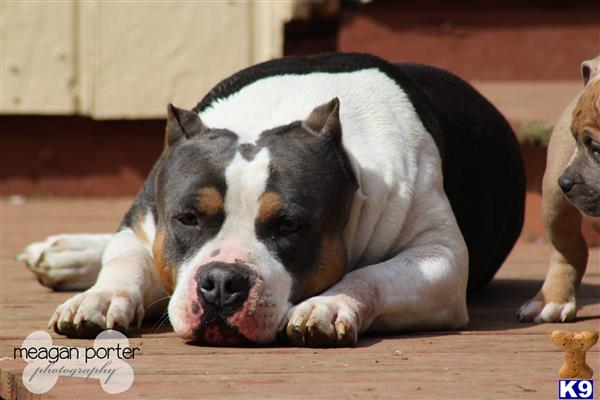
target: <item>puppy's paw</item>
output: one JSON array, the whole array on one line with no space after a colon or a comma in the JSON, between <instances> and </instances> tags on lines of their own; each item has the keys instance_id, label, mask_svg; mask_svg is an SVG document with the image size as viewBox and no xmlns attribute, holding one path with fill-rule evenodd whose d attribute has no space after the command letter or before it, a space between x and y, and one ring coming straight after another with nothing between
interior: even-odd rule
<instances>
[{"instance_id":1,"label":"puppy's paw","mask_svg":"<svg viewBox=\"0 0 600 400\"><path fill-rule=\"evenodd\" d=\"M134 323L140 327L144 314L144 309L140 297L131 293L120 291L104 291L93 288L85 292L76 295L57 307L48 324L56 333L75 338L93 338L103 330L112 329L126 333Z\"/></svg>"},{"instance_id":2,"label":"puppy's paw","mask_svg":"<svg viewBox=\"0 0 600 400\"><path fill-rule=\"evenodd\" d=\"M29 269L34 273L42 285L58 290L81 290L89 288L96 280L101 263L102 254L111 235L77 234L63 234L49 237L43 241L30 244L17 256L17 260L24 261Z\"/></svg>"},{"instance_id":3,"label":"puppy's paw","mask_svg":"<svg viewBox=\"0 0 600 400\"><path fill-rule=\"evenodd\" d=\"M308 299L289 310L284 323L285 334L291 343L298 346L317 347L332 347L351 346L356 345L359 327L358 315L348 298L342 295L334 296L319 296Z\"/></svg>"},{"instance_id":4,"label":"puppy's paw","mask_svg":"<svg viewBox=\"0 0 600 400\"><path fill-rule=\"evenodd\" d=\"M517 314L518 321L542 323L551 322L566 322L573 321L576 316L576 306L575 299L567 302L557 302L545 301L543 295L538 294L537 296L525 303L518 309Z\"/></svg>"}]
</instances>

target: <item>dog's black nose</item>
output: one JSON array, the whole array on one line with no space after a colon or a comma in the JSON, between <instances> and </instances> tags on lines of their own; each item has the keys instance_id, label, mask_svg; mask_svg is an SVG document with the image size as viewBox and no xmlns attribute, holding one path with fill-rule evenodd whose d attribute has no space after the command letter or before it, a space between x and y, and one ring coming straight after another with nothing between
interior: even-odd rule
<instances>
[{"instance_id":1,"label":"dog's black nose","mask_svg":"<svg viewBox=\"0 0 600 400\"><path fill-rule=\"evenodd\" d=\"M559 177L558 183L560 187L563 191L565 193L569 193L572 188L573 188L574 184L574 180L564 175L563 175Z\"/></svg>"},{"instance_id":2,"label":"dog's black nose","mask_svg":"<svg viewBox=\"0 0 600 400\"><path fill-rule=\"evenodd\" d=\"M250 270L245 266L238 264L232 264L217 262L213 262L201 270L196 277L198 296L202 298L206 302L220 309L228 306L234 309L242 305L247 297L251 287Z\"/></svg>"}]
</instances>

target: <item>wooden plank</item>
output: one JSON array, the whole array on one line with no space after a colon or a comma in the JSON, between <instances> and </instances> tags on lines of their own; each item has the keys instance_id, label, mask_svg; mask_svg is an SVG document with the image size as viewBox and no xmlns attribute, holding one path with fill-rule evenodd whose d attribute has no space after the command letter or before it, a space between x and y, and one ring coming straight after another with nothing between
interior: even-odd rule
<instances>
[{"instance_id":1,"label":"wooden plank","mask_svg":"<svg viewBox=\"0 0 600 400\"><path fill-rule=\"evenodd\" d=\"M153 323L145 323L141 332L130 339L130 344L142 350L131 363L136 375L132 389L120 395L106 395L96 381L61 378L52 390L41 396L31 395L22 385L21 372L25 364L21 359L13 360L13 349L32 331L43 329L52 309L73 293L54 293L40 286L26 268L14 260L17 251L27 243L52 233L67 231L112 231L131 199L31 200L20 206L11 205L4 199L1 204L2 234L0 328L0 396L7 399L60 398L241 398L343 398L413 398L417 399L556 398L557 371L563 361L563 354L549 342L549 334L553 329L562 328L574 331L600 328L600 249L592 249L588 272L584 280L580 301L583 306L576 322L569 324L523 324L515 321L514 312L519 305L538 290L544 276L550 248L542 244L519 243L494 281L485 291L469 296L472 324L464 331L420 332L391 336L369 336L361 339L357 347L350 349L309 349L274 346L242 348L224 348L187 345L165 327L155 333ZM51 333L55 344L81 347L90 346L92 341L66 339ZM588 355L588 362L596 372L600 373L600 347L596 346Z\"/></svg>"}]
</instances>

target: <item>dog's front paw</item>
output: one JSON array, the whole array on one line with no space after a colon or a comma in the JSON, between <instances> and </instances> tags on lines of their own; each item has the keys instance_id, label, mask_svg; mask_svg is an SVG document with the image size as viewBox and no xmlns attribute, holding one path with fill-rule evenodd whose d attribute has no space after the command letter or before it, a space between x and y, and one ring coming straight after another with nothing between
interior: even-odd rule
<instances>
[{"instance_id":1,"label":"dog's front paw","mask_svg":"<svg viewBox=\"0 0 600 400\"><path fill-rule=\"evenodd\" d=\"M359 327L358 314L353 306L353 301L344 295L335 295L333 296L319 296L311 298L290 309L286 317L284 330L288 340L294 345L312 347L330 347L353 346L357 341Z\"/></svg>"},{"instance_id":2,"label":"dog's front paw","mask_svg":"<svg viewBox=\"0 0 600 400\"><path fill-rule=\"evenodd\" d=\"M124 291L106 291L93 288L85 292L76 295L57 307L49 322L49 327L59 334L77 338L93 338L103 330L112 329L126 333L134 323L139 327L143 319L144 309L140 297Z\"/></svg>"},{"instance_id":3,"label":"dog's front paw","mask_svg":"<svg viewBox=\"0 0 600 400\"><path fill-rule=\"evenodd\" d=\"M96 279L100 268L102 254L110 236L101 234L63 234L49 237L43 241L30 244L17 256L17 260L25 262L27 266L36 276L42 285L58 290L83 290L92 286Z\"/></svg>"},{"instance_id":4,"label":"dog's front paw","mask_svg":"<svg viewBox=\"0 0 600 400\"><path fill-rule=\"evenodd\" d=\"M554 322L566 322L573 321L576 316L576 304L574 299L566 302L554 302L546 300L543 294L540 293L520 307L517 312L517 318L521 321L526 322L526 321L539 323Z\"/></svg>"}]
</instances>

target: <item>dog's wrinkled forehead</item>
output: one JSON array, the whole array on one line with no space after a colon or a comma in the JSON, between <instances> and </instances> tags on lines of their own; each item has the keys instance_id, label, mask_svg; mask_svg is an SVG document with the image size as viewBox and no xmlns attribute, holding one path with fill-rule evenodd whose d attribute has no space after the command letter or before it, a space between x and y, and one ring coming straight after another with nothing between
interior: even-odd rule
<instances>
[{"instance_id":1,"label":"dog's wrinkled forehead","mask_svg":"<svg viewBox=\"0 0 600 400\"><path fill-rule=\"evenodd\" d=\"M327 177L335 177L339 171L338 162L325 143L303 128L300 123L293 123L287 126L280 127L261 133L255 143L240 143L238 136L233 132L225 130L208 130L205 136L199 136L173 147L165 161L159 179L161 197L166 207L186 201L186 198L198 200L198 192L203 188L215 189L223 198L227 195L228 185L255 185L260 176L247 173L244 169L253 169L258 162L257 155L267 160L265 190L282 192L279 194L293 201L313 203L327 191Z\"/></svg>"},{"instance_id":2,"label":"dog's wrinkled forehead","mask_svg":"<svg viewBox=\"0 0 600 400\"><path fill-rule=\"evenodd\" d=\"M213 187L223 194L225 190L224 170L234 156L237 137L234 133L227 131L212 132L204 137L195 138L176 145L170 150L168 155L165 159L159 178L159 189L165 206L173 205L187 196L194 197L201 186Z\"/></svg>"},{"instance_id":3,"label":"dog's wrinkled forehead","mask_svg":"<svg viewBox=\"0 0 600 400\"><path fill-rule=\"evenodd\" d=\"M573 112L571 129L573 134L580 137L583 133L587 132L600 139L600 79L597 79L588 83L579 99Z\"/></svg>"},{"instance_id":4,"label":"dog's wrinkled forehead","mask_svg":"<svg viewBox=\"0 0 600 400\"><path fill-rule=\"evenodd\" d=\"M197 115L187 111L174 109L170 117L173 121L167 124L166 148L158 178L158 207L165 209L192 207L200 208L200 212L210 214L216 212L219 205L223 206L230 185L243 186L256 186L261 176L266 179L261 190L276 193L282 201L317 213L318 204L334 201L330 197L335 197L338 182L345 182L353 180L342 153L338 151L339 137L318 134L320 129L339 129L339 127L326 127L328 108L324 112L318 108L306 121L294 121L289 124L258 133L254 142L243 142L236 133L225 129L215 129L204 126ZM251 169L255 169L266 163L266 174L253 174ZM260 153L263 161L258 164L255 160ZM336 102L326 106L331 107L338 107Z\"/></svg>"}]
</instances>

